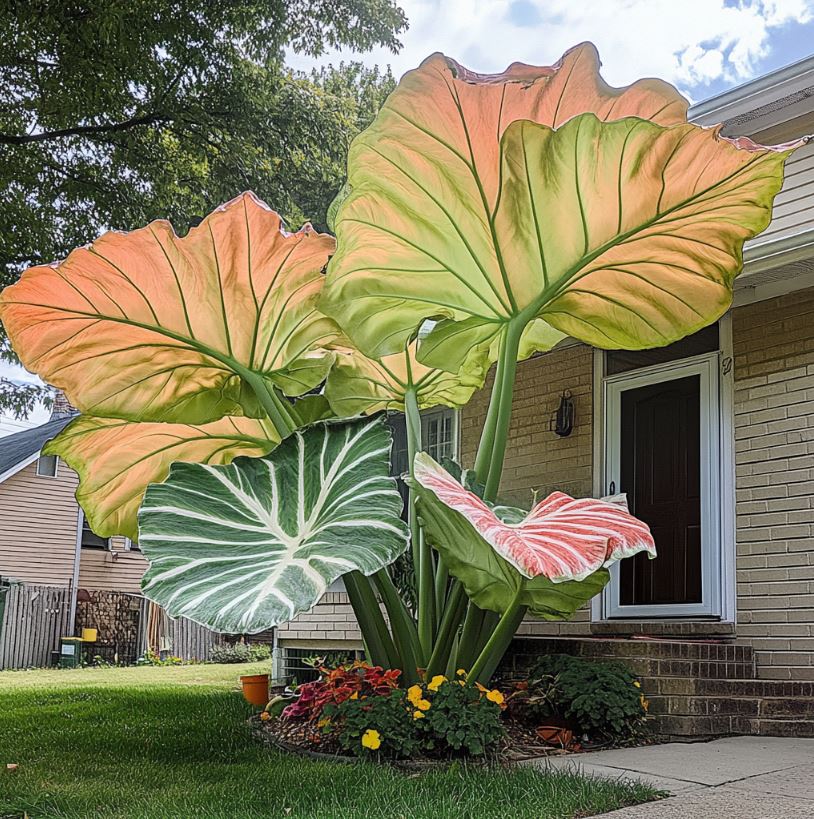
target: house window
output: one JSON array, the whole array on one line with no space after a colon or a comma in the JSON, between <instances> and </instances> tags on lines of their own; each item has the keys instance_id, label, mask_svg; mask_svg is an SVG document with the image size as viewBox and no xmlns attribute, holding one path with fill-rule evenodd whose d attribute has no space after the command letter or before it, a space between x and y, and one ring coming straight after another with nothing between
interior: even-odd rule
<instances>
[{"instance_id":1,"label":"house window","mask_svg":"<svg viewBox=\"0 0 814 819\"><path fill-rule=\"evenodd\" d=\"M36 474L39 476L52 477L56 477L57 473L58 459L57 455L40 455L37 461Z\"/></svg>"},{"instance_id":2,"label":"house window","mask_svg":"<svg viewBox=\"0 0 814 819\"><path fill-rule=\"evenodd\" d=\"M445 458L455 458L457 454L456 412L449 408L440 408L421 412L422 441L424 450L438 462ZM391 474L398 477L409 471L406 425L404 415L394 413L387 418L393 432L393 441Z\"/></svg>"},{"instance_id":3,"label":"house window","mask_svg":"<svg viewBox=\"0 0 814 819\"><path fill-rule=\"evenodd\" d=\"M108 538L104 538L98 535L92 530L88 521L83 514L81 548L101 549L108 550L110 547Z\"/></svg>"}]
</instances>

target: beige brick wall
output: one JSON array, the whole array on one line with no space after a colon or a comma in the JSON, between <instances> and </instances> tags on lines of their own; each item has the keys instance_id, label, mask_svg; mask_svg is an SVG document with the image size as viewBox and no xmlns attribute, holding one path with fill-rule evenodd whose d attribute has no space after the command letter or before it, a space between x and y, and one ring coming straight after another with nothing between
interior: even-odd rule
<instances>
[{"instance_id":1,"label":"beige brick wall","mask_svg":"<svg viewBox=\"0 0 814 819\"><path fill-rule=\"evenodd\" d=\"M278 637L281 646L314 647L335 647L362 648L362 641L360 632L346 593L338 591L329 591L323 597L311 610L280 626L278 630Z\"/></svg>"},{"instance_id":2,"label":"beige brick wall","mask_svg":"<svg viewBox=\"0 0 814 819\"><path fill-rule=\"evenodd\" d=\"M814 450L814 288L736 309L733 314L735 374L735 424L736 446L738 638L751 644L756 651L759 676L774 679L814 679Z\"/></svg>"},{"instance_id":3,"label":"beige brick wall","mask_svg":"<svg viewBox=\"0 0 814 819\"><path fill-rule=\"evenodd\" d=\"M577 497L592 496L592 410L593 350L585 345L575 345L535 357L518 365L513 412L500 492L501 499L529 509L534 498L541 498L557 489ZM461 452L464 465L472 467L488 403L488 389L476 395L461 413ZM589 610L586 606L568 623L547 623L537 620L526 621L518 631L523 635L569 635L589 633ZM569 437L561 438L548 428L557 409L564 389L571 391L575 406L575 428Z\"/></svg>"}]
</instances>

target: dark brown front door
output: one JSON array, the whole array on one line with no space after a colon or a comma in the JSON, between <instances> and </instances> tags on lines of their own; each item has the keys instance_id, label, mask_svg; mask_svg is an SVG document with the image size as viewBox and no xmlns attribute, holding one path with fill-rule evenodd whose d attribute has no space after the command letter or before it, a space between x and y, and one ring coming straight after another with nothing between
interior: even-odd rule
<instances>
[{"instance_id":1,"label":"dark brown front door","mask_svg":"<svg viewBox=\"0 0 814 819\"><path fill-rule=\"evenodd\" d=\"M700 377L696 375L624 391L621 396L620 490L627 493L631 512L649 525L654 535L658 556L650 561L643 552L620 563L620 605L670 605L702 602L700 464Z\"/></svg>"}]
</instances>

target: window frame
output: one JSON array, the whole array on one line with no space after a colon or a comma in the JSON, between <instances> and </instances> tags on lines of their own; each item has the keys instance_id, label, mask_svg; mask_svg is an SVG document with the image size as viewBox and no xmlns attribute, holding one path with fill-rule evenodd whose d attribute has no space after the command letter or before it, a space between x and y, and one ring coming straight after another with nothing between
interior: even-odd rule
<instances>
[{"instance_id":1,"label":"window frame","mask_svg":"<svg viewBox=\"0 0 814 819\"><path fill-rule=\"evenodd\" d=\"M59 456L55 455L44 455L40 452L36 458L35 474L37 477L52 478L50 479L57 478L59 473ZM44 458L49 459L53 458L54 468L53 475L46 472L43 472L39 469Z\"/></svg>"}]
</instances>

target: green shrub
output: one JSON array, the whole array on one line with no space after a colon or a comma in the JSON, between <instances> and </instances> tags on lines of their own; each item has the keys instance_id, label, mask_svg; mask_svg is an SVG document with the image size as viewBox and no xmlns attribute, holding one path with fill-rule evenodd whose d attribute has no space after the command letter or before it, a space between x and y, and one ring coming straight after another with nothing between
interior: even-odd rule
<instances>
[{"instance_id":1,"label":"green shrub","mask_svg":"<svg viewBox=\"0 0 814 819\"><path fill-rule=\"evenodd\" d=\"M592 661L568 655L549 655L542 658L531 668L529 691L533 693L545 690L548 694L546 705L550 715L560 716L570 721L580 733L620 741L630 740L641 734L646 724L648 703L634 674L621 663Z\"/></svg>"},{"instance_id":2,"label":"green shrub","mask_svg":"<svg viewBox=\"0 0 814 819\"><path fill-rule=\"evenodd\" d=\"M270 659L271 655L269 647L264 644L258 644L236 643L232 645L214 646L210 652L210 662L219 664L257 662Z\"/></svg>"},{"instance_id":3,"label":"green shrub","mask_svg":"<svg viewBox=\"0 0 814 819\"><path fill-rule=\"evenodd\" d=\"M481 756L496 745L505 733L501 723L501 710L502 696L498 691L491 692L472 686L460 684L456 681L444 681L431 696L431 707L424 712L424 717L416 720L422 739L422 747L426 750L439 752L444 755L458 754L462 752L472 756ZM489 699L492 695L496 700Z\"/></svg>"},{"instance_id":4,"label":"green shrub","mask_svg":"<svg viewBox=\"0 0 814 819\"><path fill-rule=\"evenodd\" d=\"M415 754L419 747L420 741L403 689L393 689L389 694L368 698L348 699L338 704L329 704L323 709L322 730L335 735L342 749L357 756L368 756L372 753L391 758L406 758Z\"/></svg>"},{"instance_id":5,"label":"green shrub","mask_svg":"<svg viewBox=\"0 0 814 819\"><path fill-rule=\"evenodd\" d=\"M322 731L335 736L342 749L358 756L376 755L392 758L408 758L419 753L443 757L460 755L481 756L496 745L504 735L501 719L502 694L496 690L490 691L480 686L466 686L460 681L449 681L439 674L428 683L411 686L408 690L397 689L375 696L362 696L326 705L321 712L322 718L318 724Z\"/></svg>"}]
</instances>

